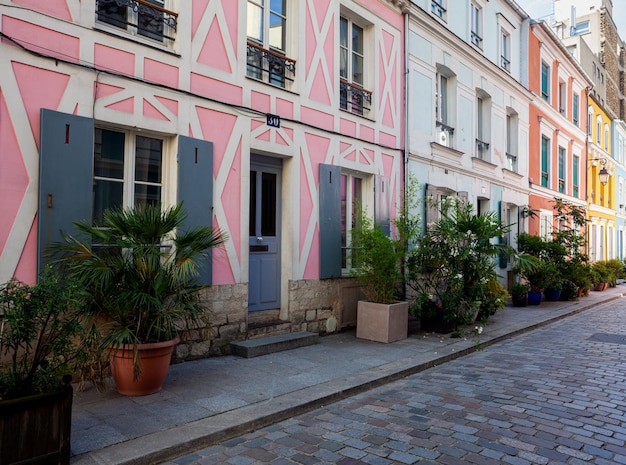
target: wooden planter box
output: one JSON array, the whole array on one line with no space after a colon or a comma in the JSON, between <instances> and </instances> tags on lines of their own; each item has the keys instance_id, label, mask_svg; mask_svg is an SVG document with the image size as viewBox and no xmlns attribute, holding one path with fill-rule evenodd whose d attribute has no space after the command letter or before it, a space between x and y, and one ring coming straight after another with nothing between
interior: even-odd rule
<instances>
[{"instance_id":1,"label":"wooden planter box","mask_svg":"<svg viewBox=\"0 0 626 465\"><path fill-rule=\"evenodd\" d=\"M374 341L386 343L392 342L407 338L408 330L408 302L400 302L392 304L382 304L365 301L358 301L357 312L357 337Z\"/></svg>"},{"instance_id":2,"label":"wooden planter box","mask_svg":"<svg viewBox=\"0 0 626 465\"><path fill-rule=\"evenodd\" d=\"M62 391L3 401L0 401L0 462L4 465L18 464L23 465L70 465L70 449L71 415L73 391L71 386L66 386Z\"/></svg>"}]
</instances>

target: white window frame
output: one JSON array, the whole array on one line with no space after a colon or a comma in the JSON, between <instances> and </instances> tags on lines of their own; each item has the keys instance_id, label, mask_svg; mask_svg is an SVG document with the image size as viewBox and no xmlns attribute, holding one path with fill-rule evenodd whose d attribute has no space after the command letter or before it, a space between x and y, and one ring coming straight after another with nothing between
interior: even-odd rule
<instances>
[{"instance_id":1,"label":"white window frame","mask_svg":"<svg viewBox=\"0 0 626 465\"><path fill-rule=\"evenodd\" d=\"M517 160L519 149L519 114L512 109L507 108L506 123L506 152L507 164L506 168L517 173L518 167Z\"/></svg>"},{"instance_id":2,"label":"white window frame","mask_svg":"<svg viewBox=\"0 0 626 465\"><path fill-rule=\"evenodd\" d=\"M540 209L539 216L539 235L545 240L552 240L552 233L554 228L553 223L553 212L548 210Z\"/></svg>"},{"instance_id":3,"label":"white window frame","mask_svg":"<svg viewBox=\"0 0 626 465\"><path fill-rule=\"evenodd\" d=\"M500 39L500 48L501 62L500 67L510 73L511 71L511 36L510 32L503 28L501 28Z\"/></svg>"},{"instance_id":4,"label":"white window frame","mask_svg":"<svg viewBox=\"0 0 626 465\"><path fill-rule=\"evenodd\" d=\"M469 39L472 44L482 50L483 46L483 8L479 3L475 1L471 1L470 4L470 28L469 26L470 35Z\"/></svg>"},{"instance_id":5,"label":"white window frame","mask_svg":"<svg viewBox=\"0 0 626 465\"><path fill-rule=\"evenodd\" d=\"M545 60L541 60L540 71L540 90L542 98L549 103L551 102L551 82L552 78L551 73L551 67L549 63ZM543 79L543 73L544 65L547 70L547 82L545 91L544 92Z\"/></svg>"},{"instance_id":6,"label":"white window frame","mask_svg":"<svg viewBox=\"0 0 626 465\"><path fill-rule=\"evenodd\" d=\"M122 193L122 204L118 207L127 208L135 206L135 185L142 185L156 187L160 188L159 203L165 206L167 193L165 182L167 178L167 165L169 144L167 138L157 135L141 131L133 131L116 127L104 126L98 125L95 130L103 130L116 132L124 135L123 177L122 179L103 176L96 176L94 171L93 181L98 181L113 182L123 184ZM137 137L149 138L161 141L160 182L142 181L135 180L136 168L136 151L137 147L136 143ZM96 211L95 198L95 191L94 193L94 215L101 212ZM94 159L94 169L96 163Z\"/></svg>"},{"instance_id":7,"label":"white window frame","mask_svg":"<svg viewBox=\"0 0 626 465\"><path fill-rule=\"evenodd\" d=\"M352 242L351 238L353 226L352 220L357 213L357 207L367 209L371 199L367 198L367 193L369 190L372 181L371 176L365 173L349 170L341 169L342 184L340 196L344 197L343 187L345 178L345 207L342 212L341 225L342 231L345 226L345 235L342 234L342 275L349 276L352 268L352 256L351 252ZM355 180L360 180L360 199L354 199L353 186ZM366 211L365 213L369 218L373 212Z\"/></svg>"},{"instance_id":8,"label":"white window frame","mask_svg":"<svg viewBox=\"0 0 626 465\"><path fill-rule=\"evenodd\" d=\"M609 125L605 123L604 126L604 150L608 152L609 150L610 130Z\"/></svg>"},{"instance_id":9,"label":"white window frame","mask_svg":"<svg viewBox=\"0 0 626 465\"><path fill-rule=\"evenodd\" d=\"M345 88L346 97L344 103L344 99L341 95L339 109L363 116L371 116L372 96L372 92L367 90L370 83L370 40L372 24L353 13L342 9L339 21L339 28L338 32L340 53L338 66L341 92L343 94ZM358 28L362 31L362 52L354 50L352 44L352 35L354 26ZM360 83L354 76L355 71L353 61L355 57L361 59L362 66ZM344 46L341 42L342 33L341 24L345 21L347 27L346 36L346 45ZM347 55L345 75L342 75L341 58L342 51ZM352 103L356 97L357 103Z\"/></svg>"},{"instance_id":10,"label":"white window frame","mask_svg":"<svg viewBox=\"0 0 626 465\"><path fill-rule=\"evenodd\" d=\"M596 118L596 143L598 146L602 146L602 119L601 115L597 115Z\"/></svg>"}]
</instances>

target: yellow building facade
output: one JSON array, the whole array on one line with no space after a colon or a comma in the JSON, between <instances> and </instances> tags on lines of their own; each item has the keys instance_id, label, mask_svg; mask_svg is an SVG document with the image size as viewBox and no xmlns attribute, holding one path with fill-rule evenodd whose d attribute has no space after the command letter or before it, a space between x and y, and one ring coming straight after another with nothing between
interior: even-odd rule
<instances>
[{"instance_id":1,"label":"yellow building facade","mask_svg":"<svg viewBox=\"0 0 626 465\"><path fill-rule=\"evenodd\" d=\"M588 232L588 253L591 261L608 260L616 257L616 246L615 242L616 230L616 217L615 162L612 156L612 121L604 109L593 97L589 97L588 116L587 172Z\"/></svg>"}]
</instances>

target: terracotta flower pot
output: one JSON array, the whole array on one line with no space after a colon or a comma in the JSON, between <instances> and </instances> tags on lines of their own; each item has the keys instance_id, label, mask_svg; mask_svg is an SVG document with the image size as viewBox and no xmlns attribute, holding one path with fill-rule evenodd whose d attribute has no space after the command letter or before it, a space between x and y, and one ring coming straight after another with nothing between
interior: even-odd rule
<instances>
[{"instance_id":1,"label":"terracotta flower pot","mask_svg":"<svg viewBox=\"0 0 626 465\"><path fill-rule=\"evenodd\" d=\"M121 347L117 350L112 349L110 353L110 362L113 379L120 394L131 396L138 396L151 394L160 391L168 372L173 350L180 340L178 335L175 339L163 342L138 345L140 374L135 380L134 375L133 359L134 355L133 347L129 345Z\"/></svg>"}]
</instances>

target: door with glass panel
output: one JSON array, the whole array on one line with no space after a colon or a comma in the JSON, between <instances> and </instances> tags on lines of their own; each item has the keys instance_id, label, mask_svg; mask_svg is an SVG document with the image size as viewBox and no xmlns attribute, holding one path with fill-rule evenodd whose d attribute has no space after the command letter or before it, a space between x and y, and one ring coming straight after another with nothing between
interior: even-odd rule
<instances>
[{"instance_id":1,"label":"door with glass panel","mask_svg":"<svg viewBox=\"0 0 626 465\"><path fill-rule=\"evenodd\" d=\"M253 156L251 161L250 174L249 221L249 278L248 307L249 311L256 311L280 308L280 234L281 162L270 158Z\"/></svg>"}]
</instances>

